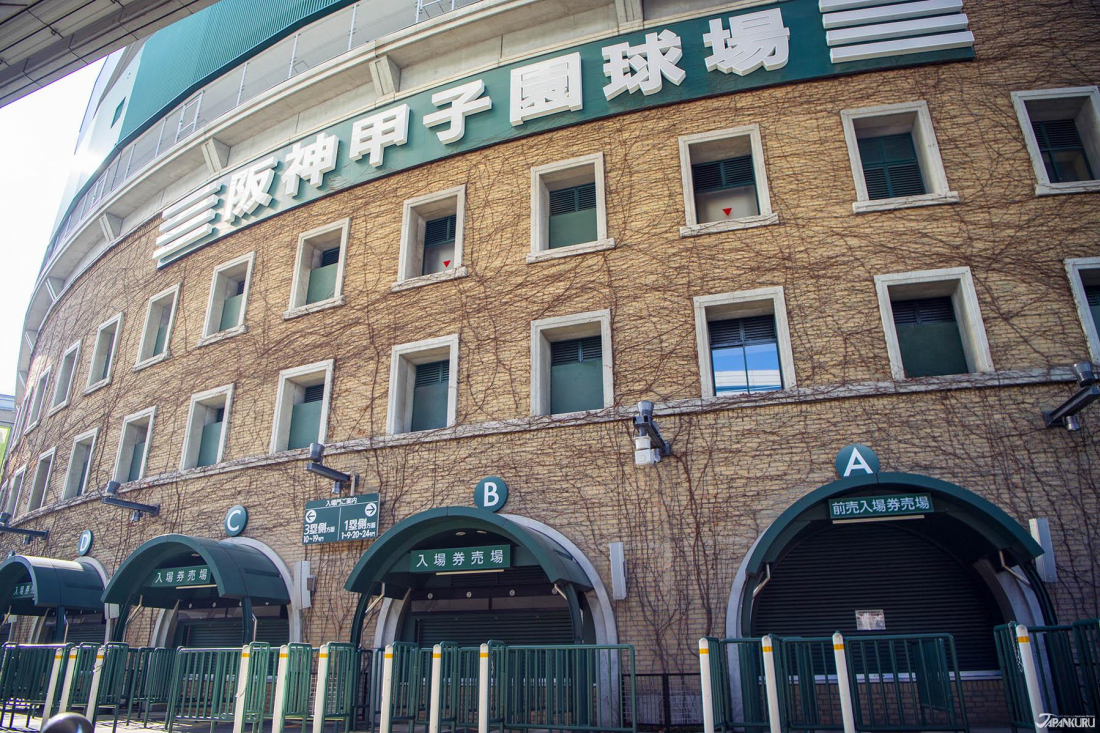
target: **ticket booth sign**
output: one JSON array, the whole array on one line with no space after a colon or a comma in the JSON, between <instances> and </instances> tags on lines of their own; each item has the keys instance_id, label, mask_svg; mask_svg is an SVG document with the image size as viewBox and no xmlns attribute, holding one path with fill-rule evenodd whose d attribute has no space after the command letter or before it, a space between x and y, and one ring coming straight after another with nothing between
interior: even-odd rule
<instances>
[{"instance_id":1,"label":"ticket booth sign","mask_svg":"<svg viewBox=\"0 0 1100 733\"><path fill-rule=\"evenodd\" d=\"M416 573L467 572L487 571L508 568L510 564L510 545L475 547L444 549L414 550L410 556L410 571Z\"/></svg>"},{"instance_id":2,"label":"ticket booth sign","mask_svg":"<svg viewBox=\"0 0 1100 733\"><path fill-rule=\"evenodd\" d=\"M14 586L11 595L12 600L19 600L31 598L33 597L33 584L28 582L29 583L21 583Z\"/></svg>"},{"instance_id":3,"label":"ticket booth sign","mask_svg":"<svg viewBox=\"0 0 1100 733\"><path fill-rule=\"evenodd\" d=\"M334 542L373 539L378 536L378 522L380 502L379 493L307 502L303 525L302 540L303 544L308 545Z\"/></svg>"},{"instance_id":4,"label":"ticket booth sign","mask_svg":"<svg viewBox=\"0 0 1100 733\"><path fill-rule=\"evenodd\" d=\"M153 588L171 588L204 585L209 585L213 583L213 577L207 565L195 566L169 568L164 568L156 570L146 586Z\"/></svg>"},{"instance_id":5,"label":"ticket booth sign","mask_svg":"<svg viewBox=\"0 0 1100 733\"><path fill-rule=\"evenodd\" d=\"M928 494L906 494L898 495L836 499L830 501L830 519L835 520L864 519L886 517L884 518L926 514L933 511L932 497Z\"/></svg>"}]
</instances>

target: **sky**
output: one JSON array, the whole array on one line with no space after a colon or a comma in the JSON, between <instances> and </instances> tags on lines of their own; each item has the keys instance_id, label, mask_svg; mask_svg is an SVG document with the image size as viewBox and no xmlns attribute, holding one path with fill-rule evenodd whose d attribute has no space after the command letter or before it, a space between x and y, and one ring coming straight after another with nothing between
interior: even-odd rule
<instances>
[{"instance_id":1,"label":"sky","mask_svg":"<svg viewBox=\"0 0 1100 733\"><path fill-rule=\"evenodd\" d=\"M77 138L84 111L102 62L96 62L0 110L0 148L7 174L0 178L0 220L3 224L1 239L6 254L4 265L0 270L0 305L8 315L0 320L0 393L14 394L22 328L26 311L74 159Z\"/></svg>"}]
</instances>

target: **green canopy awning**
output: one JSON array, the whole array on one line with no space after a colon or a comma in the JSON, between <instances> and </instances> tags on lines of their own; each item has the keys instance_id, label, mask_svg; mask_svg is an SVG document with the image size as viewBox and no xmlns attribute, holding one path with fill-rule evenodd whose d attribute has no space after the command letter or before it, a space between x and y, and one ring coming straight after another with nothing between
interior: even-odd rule
<instances>
[{"instance_id":1,"label":"green canopy awning","mask_svg":"<svg viewBox=\"0 0 1100 733\"><path fill-rule=\"evenodd\" d=\"M103 584L101 576L95 568L80 562L30 556L14 555L0 563L0 605L5 613L16 615L44 615L51 609L62 607L69 609L95 611L103 611ZM12 598L16 587L27 583L31 585L31 593L28 597Z\"/></svg>"}]
</instances>

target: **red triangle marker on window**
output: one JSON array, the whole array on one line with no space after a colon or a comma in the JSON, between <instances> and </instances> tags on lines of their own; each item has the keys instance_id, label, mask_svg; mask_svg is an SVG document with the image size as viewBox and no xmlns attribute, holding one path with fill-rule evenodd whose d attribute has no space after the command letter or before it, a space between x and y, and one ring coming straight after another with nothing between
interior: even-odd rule
<instances>
[{"instance_id":1,"label":"red triangle marker on window","mask_svg":"<svg viewBox=\"0 0 1100 733\"><path fill-rule=\"evenodd\" d=\"M451 261L449 260L445 260L443 264L444 264L445 268L449 266Z\"/></svg>"},{"instance_id":2,"label":"red triangle marker on window","mask_svg":"<svg viewBox=\"0 0 1100 733\"><path fill-rule=\"evenodd\" d=\"M722 209L725 215L729 216L732 212L732 208L724 208Z\"/></svg>"}]
</instances>

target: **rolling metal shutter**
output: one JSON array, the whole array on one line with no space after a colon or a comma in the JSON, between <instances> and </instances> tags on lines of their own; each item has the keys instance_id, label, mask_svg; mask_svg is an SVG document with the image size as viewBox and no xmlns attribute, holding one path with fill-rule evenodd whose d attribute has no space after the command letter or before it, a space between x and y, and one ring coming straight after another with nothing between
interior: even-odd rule
<instances>
[{"instance_id":1,"label":"rolling metal shutter","mask_svg":"<svg viewBox=\"0 0 1100 733\"><path fill-rule=\"evenodd\" d=\"M103 644L106 634L106 629L101 619L89 619L83 623L75 622L71 619L69 620L67 633L66 642L75 644L88 643Z\"/></svg>"},{"instance_id":2,"label":"rolling metal shutter","mask_svg":"<svg viewBox=\"0 0 1100 733\"><path fill-rule=\"evenodd\" d=\"M798 543L772 567L772 577L753 604L751 635L775 634L781 636L827 636L836 631L856 633L855 610L884 610L886 634L949 633L954 637L961 670L998 670L992 628L1004 620L983 581L948 553L914 532L895 525L862 523L849 525L832 525Z\"/></svg>"},{"instance_id":3,"label":"rolling metal shutter","mask_svg":"<svg viewBox=\"0 0 1100 733\"><path fill-rule=\"evenodd\" d=\"M190 620L182 622L185 627L182 637L182 646L202 648L241 647L242 627L240 618L222 618L220 619ZM287 619L277 618L260 618L257 623L255 641L266 642L275 647L289 642L289 623Z\"/></svg>"},{"instance_id":4,"label":"rolling metal shutter","mask_svg":"<svg viewBox=\"0 0 1100 733\"><path fill-rule=\"evenodd\" d=\"M491 639L509 644L573 644L572 624L567 609L530 611L436 612L413 615L414 641L423 647L446 641L454 642L464 646L476 646Z\"/></svg>"}]
</instances>

